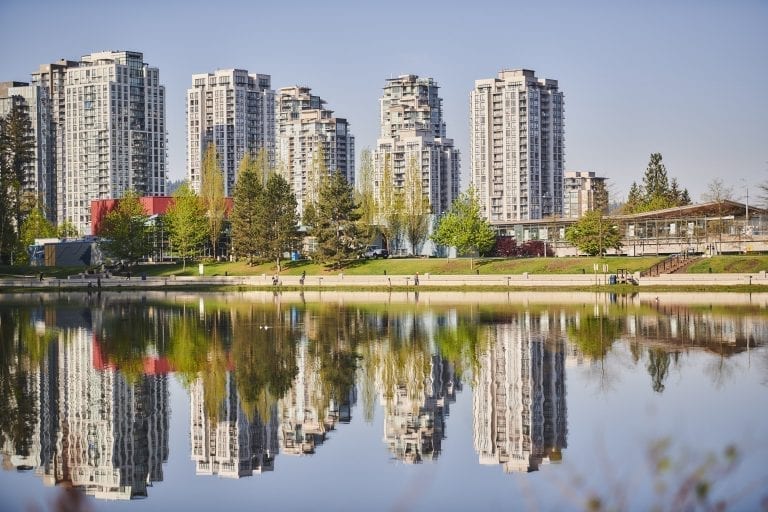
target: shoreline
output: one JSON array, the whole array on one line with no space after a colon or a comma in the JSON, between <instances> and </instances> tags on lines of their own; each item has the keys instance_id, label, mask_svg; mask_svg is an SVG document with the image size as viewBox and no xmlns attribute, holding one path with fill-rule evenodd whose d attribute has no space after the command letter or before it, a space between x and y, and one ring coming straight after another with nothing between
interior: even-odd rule
<instances>
[{"instance_id":1,"label":"shoreline","mask_svg":"<svg viewBox=\"0 0 768 512\"><path fill-rule=\"evenodd\" d=\"M64 291L117 292L139 290L234 291L271 291L312 292L326 290L350 292L421 292L430 293L450 291L530 291L541 289L552 291L584 291L629 294L644 291L664 291L761 292L768 291L768 277L765 271L755 273L731 274L670 274L654 277L637 277L637 284L622 283L610 284L608 274L558 274L436 275L424 274L418 276L418 285L413 282L416 276L396 275L343 275L307 276L302 284L300 276L290 275L280 276L277 286L272 283L272 276L240 276L118 277L102 278L98 275L71 277L66 279L29 277L0 279L0 293L23 293L39 291Z\"/></svg>"}]
</instances>

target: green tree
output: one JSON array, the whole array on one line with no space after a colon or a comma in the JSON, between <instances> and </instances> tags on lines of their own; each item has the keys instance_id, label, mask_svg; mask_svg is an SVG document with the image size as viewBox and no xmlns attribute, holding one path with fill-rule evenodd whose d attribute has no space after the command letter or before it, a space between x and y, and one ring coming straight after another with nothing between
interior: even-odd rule
<instances>
[{"instance_id":1,"label":"green tree","mask_svg":"<svg viewBox=\"0 0 768 512\"><path fill-rule=\"evenodd\" d=\"M36 201L24 201L24 189L29 186L27 177L34 159L34 142L28 110L18 101L14 99L11 109L5 118L0 119L0 262L10 263L19 245L20 231L25 216L34 205Z\"/></svg>"},{"instance_id":2,"label":"green tree","mask_svg":"<svg viewBox=\"0 0 768 512\"><path fill-rule=\"evenodd\" d=\"M607 214L609 209L609 197L608 190L603 180L598 180L595 182L594 193L594 210L597 210Z\"/></svg>"},{"instance_id":3,"label":"green tree","mask_svg":"<svg viewBox=\"0 0 768 512\"><path fill-rule=\"evenodd\" d=\"M269 157L266 148L260 148L256 154L255 158L252 158L252 164L255 172L261 184L265 186L269 178L273 173L277 172L277 169L270 166Z\"/></svg>"},{"instance_id":4,"label":"green tree","mask_svg":"<svg viewBox=\"0 0 768 512\"><path fill-rule=\"evenodd\" d=\"M649 163L643 178L643 187L646 197L646 201L658 198L668 198L670 190L668 176L666 168L662 161L662 156L659 152L651 154Z\"/></svg>"},{"instance_id":5,"label":"green tree","mask_svg":"<svg viewBox=\"0 0 768 512\"><path fill-rule=\"evenodd\" d=\"M50 238L56 236L56 231L53 225L48 221L40 208L34 208L26 217L22 226L20 240L20 256L17 261L20 263L29 264L29 256L26 249L33 244L36 238Z\"/></svg>"},{"instance_id":6,"label":"green tree","mask_svg":"<svg viewBox=\"0 0 768 512\"><path fill-rule=\"evenodd\" d=\"M114 258L132 264L137 262L151 251L151 241L149 237L149 229L147 225L149 217L145 211L137 193L133 191L128 191L119 202L116 208L107 213L101 225L99 235L103 239L101 243L106 252Z\"/></svg>"},{"instance_id":7,"label":"green tree","mask_svg":"<svg viewBox=\"0 0 768 512\"><path fill-rule=\"evenodd\" d=\"M321 143L313 153L310 166L306 169L306 182L304 190L303 202L302 204L304 209L311 205L315 210L319 197L320 189L325 178L329 174L329 170L326 160L326 154L323 146Z\"/></svg>"},{"instance_id":8,"label":"green tree","mask_svg":"<svg viewBox=\"0 0 768 512\"><path fill-rule=\"evenodd\" d=\"M379 194L377 200L377 207L379 223L382 233L385 238L387 247L390 252L394 252L398 249L400 240L402 236L404 223L404 203L402 195L395 185L394 175L391 163L391 156L388 152L384 158L384 162Z\"/></svg>"},{"instance_id":9,"label":"green tree","mask_svg":"<svg viewBox=\"0 0 768 512\"><path fill-rule=\"evenodd\" d=\"M232 355L238 362L235 371L238 393L241 401L250 409L256 409L263 420L267 421L271 414L273 405L288 392L298 371L296 363L296 346L301 334L291 323L281 320L281 311L272 309L250 308L245 312L236 311L232 313ZM268 331L260 327L264 325L274 326Z\"/></svg>"},{"instance_id":10,"label":"green tree","mask_svg":"<svg viewBox=\"0 0 768 512\"><path fill-rule=\"evenodd\" d=\"M640 188L637 183L633 182L629 190L627 199L623 209L624 213L633 213L640 210L643 200L642 192Z\"/></svg>"},{"instance_id":11,"label":"green tree","mask_svg":"<svg viewBox=\"0 0 768 512\"><path fill-rule=\"evenodd\" d=\"M405 175L405 181L403 189L404 213L403 217L405 226L404 233L414 255L419 254L422 246L427 237L429 229L430 206L428 194L425 193L422 180L421 169L414 155L409 160Z\"/></svg>"},{"instance_id":12,"label":"green tree","mask_svg":"<svg viewBox=\"0 0 768 512\"><path fill-rule=\"evenodd\" d=\"M586 213L581 219L566 230L565 235L565 239L571 244L575 246L582 252L592 256L599 255L603 256L608 249L614 249L618 250L622 247L620 230L603 216L602 212L595 210Z\"/></svg>"},{"instance_id":13,"label":"green tree","mask_svg":"<svg viewBox=\"0 0 768 512\"><path fill-rule=\"evenodd\" d=\"M186 260L196 255L207 238L209 225L205 216L206 210L200 198L185 181L173 194L173 201L166 214L164 220L166 222L171 246L182 260L184 269L186 267Z\"/></svg>"},{"instance_id":14,"label":"green tree","mask_svg":"<svg viewBox=\"0 0 768 512\"><path fill-rule=\"evenodd\" d=\"M246 154L239 166L238 177L233 196L233 210L231 215L232 241L233 251L239 256L247 256L249 264L253 264L255 258L259 251L259 242L263 237L259 234L262 229L261 208L261 199L264 189L261 179L262 173L257 160Z\"/></svg>"},{"instance_id":15,"label":"green tree","mask_svg":"<svg viewBox=\"0 0 768 512\"><path fill-rule=\"evenodd\" d=\"M374 189L374 171L371 151L366 148L361 152L360 178L358 182L357 201L360 218L358 228L361 238L365 241L365 245L372 243L378 233L377 224L377 213Z\"/></svg>"},{"instance_id":16,"label":"green tree","mask_svg":"<svg viewBox=\"0 0 768 512\"><path fill-rule=\"evenodd\" d=\"M208 223L208 230L214 258L218 255L218 244L223 227L226 208L226 203L224 195L224 175L220 166L219 157L215 144L211 143L206 149L203 160L200 190L200 196L205 207Z\"/></svg>"},{"instance_id":17,"label":"green tree","mask_svg":"<svg viewBox=\"0 0 768 512\"><path fill-rule=\"evenodd\" d=\"M474 186L460 195L453 203L449 211L441 218L432 238L435 243L446 246L455 246L459 255L466 255L471 253L481 255L491 249L495 242L495 233L486 219L480 215L480 206Z\"/></svg>"},{"instance_id":18,"label":"green tree","mask_svg":"<svg viewBox=\"0 0 768 512\"><path fill-rule=\"evenodd\" d=\"M677 178L672 178L670 188L670 197L674 204L678 206L682 206L691 204L690 196L687 189L682 189L681 191Z\"/></svg>"},{"instance_id":19,"label":"green tree","mask_svg":"<svg viewBox=\"0 0 768 512\"><path fill-rule=\"evenodd\" d=\"M624 213L637 213L669 208L690 204L690 199L687 189L681 189L675 177L670 181L660 153L653 153L650 157L650 161L643 177L642 187L633 182L630 189L627 202L624 207Z\"/></svg>"},{"instance_id":20,"label":"green tree","mask_svg":"<svg viewBox=\"0 0 768 512\"><path fill-rule=\"evenodd\" d=\"M301 238L298 229L299 219L296 199L289 183L280 174L274 173L269 178L263 194L261 194L263 205L261 209L263 213L261 220L263 239L259 241L263 248L263 252L266 257L275 261L279 273L281 269L281 258L284 253L294 250L298 247Z\"/></svg>"},{"instance_id":21,"label":"green tree","mask_svg":"<svg viewBox=\"0 0 768 512\"><path fill-rule=\"evenodd\" d=\"M317 256L322 263L335 268L340 267L344 261L355 255L359 250L359 243L357 237L357 224L358 216L354 199L354 192L352 186L348 184L344 176L340 172L335 172L321 182L312 234L317 237L318 252Z\"/></svg>"},{"instance_id":22,"label":"green tree","mask_svg":"<svg viewBox=\"0 0 768 512\"><path fill-rule=\"evenodd\" d=\"M80 236L79 230L77 228L71 221L65 221L58 225L56 229L57 236L60 238L76 238Z\"/></svg>"}]
</instances>

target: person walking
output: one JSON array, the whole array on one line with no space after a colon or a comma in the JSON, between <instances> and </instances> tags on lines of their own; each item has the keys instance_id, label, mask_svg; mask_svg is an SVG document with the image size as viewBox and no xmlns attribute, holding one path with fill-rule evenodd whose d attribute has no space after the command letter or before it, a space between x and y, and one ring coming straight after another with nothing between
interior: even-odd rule
<instances>
[{"instance_id":1,"label":"person walking","mask_svg":"<svg viewBox=\"0 0 768 512\"><path fill-rule=\"evenodd\" d=\"M417 271L414 278L414 285L417 286L419 285L419 274Z\"/></svg>"}]
</instances>

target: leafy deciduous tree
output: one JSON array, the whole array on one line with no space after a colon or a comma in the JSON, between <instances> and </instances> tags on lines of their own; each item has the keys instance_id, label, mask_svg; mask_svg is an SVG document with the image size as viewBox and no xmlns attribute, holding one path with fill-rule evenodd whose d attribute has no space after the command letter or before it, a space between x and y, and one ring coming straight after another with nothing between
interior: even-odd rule
<instances>
[{"instance_id":1,"label":"leafy deciduous tree","mask_svg":"<svg viewBox=\"0 0 768 512\"><path fill-rule=\"evenodd\" d=\"M403 217L405 226L404 232L412 251L415 256L420 253L421 247L426 239L429 229L430 204L428 194L424 193L421 171L416 159L413 155L409 160L405 175L405 181L403 189L404 213Z\"/></svg>"},{"instance_id":2,"label":"leafy deciduous tree","mask_svg":"<svg viewBox=\"0 0 768 512\"><path fill-rule=\"evenodd\" d=\"M122 260L130 264L134 264L149 253L151 249L151 241L148 235L149 231L147 224L149 217L146 213L137 193L129 190L119 202L116 208L107 213L101 225L99 234L103 239L101 243L108 254L117 259Z\"/></svg>"},{"instance_id":3,"label":"leafy deciduous tree","mask_svg":"<svg viewBox=\"0 0 768 512\"><path fill-rule=\"evenodd\" d=\"M321 143L313 153L311 162L306 171L307 173L302 205L304 209L311 205L315 208L319 198L319 194L324 178L329 175L329 170L326 161L326 153Z\"/></svg>"},{"instance_id":4,"label":"leafy deciduous tree","mask_svg":"<svg viewBox=\"0 0 768 512\"><path fill-rule=\"evenodd\" d=\"M565 239L570 243L578 248L582 252L592 256L599 255L603 256L608 249L614 249L618 250L622 247L620 231L618 227L607 221L601 212L596 210L592 210L583 215L580 220L567 229L565 233Z\"/></svg>"},{"instance_id":5,"label":"leafy deciduous tree","mask_svg":"<svg viewBox=\"0 0 768 512\"><path fill-rule=\"evenodd\" d=\"M48 221L40 208L34 208L26 217L21 229L19 257L17 261L21 263L29 263L29 256L26 249L33 244L36 238L48 238L56 236L56 231L53 225Z\"/></svg>"},{"instance_id":6,"label":"leafy deciduous tree","mask_svg":"<svg viewBox=\"0 0 768 512\"><path fill-rule=\"evenodd\" d=\"M59 225L56 229L57 236L60 238L76 238L80 236L79 231L75 225L69 221L65 221Z\"/></svg>"},{"instance_id":7,"label":"leafy deciduous tree","mask_svg":"<svg viewBox=\"0 0 768 512\"><path fill-rule=\"evenodd\" d=\"M365 241L365 245L369 245L375 238L378 231L377 224L378 222L374 189L374 173L372 155L370 149L364 149L361 154L360 177L358 183L357 200L360 219L358 228L361 238Z\"/></svg>"},{"instance_id":8,"label":"leafy deciduous tree","mask_svg":"<svg viewBox=\"0 0 768 512\"><path fill-rule=\"evenodd\" d=\"M403 219L404 205L402 194L397 190L395 186L390 154L386 154L384 163L379 195L377 199L377 211L382 233L385 238L388 250L392 253L398 249L400 239L402 235L404 223Z\"/></svg>"},{"instance_id":9,"label":"leafy deciduous tree","mask_svg":"<svg viewBox=\"0 0 768 512\"><path fill-rule=\"evenodd\" d=\"M492 249L495 242L495 233L486 219L482 218L478 199L474 188L472 187L454 201L449 212L441 218L432 239L435 243L446 246L455 246L459 254L463 255L474 252L480 255Z\"/></svg>"},{"instance_id":10,"label":"leafy deciduous tree","mask_svg":"<svg viewBox=\"0 0 768 512\"><path fill-rule=\"evenodd\" d=\"M198 251L208 237L208 230L209 226L205 216L206 210L200 198L185 181L173 194L173 202L168 209L164 219L167 225L171 245L183 262L183 268L186 268L186 260L193 257Z\"/></svg>"},{"instance_id":11,"label":"leafy deciduous tree","mask_svg":"<svg viewBox=\"0 0 768 512\"><path fill-rule=\"evenodd\" d=\"M210 143L206 149L202 165L200 195L204 203L208 222L208 233L211 242L214 259L218 254L218 243L223 228L226 205L224 194L224 176L220 166L218 153L215 144Z\"/></svg>"}]
</instances>

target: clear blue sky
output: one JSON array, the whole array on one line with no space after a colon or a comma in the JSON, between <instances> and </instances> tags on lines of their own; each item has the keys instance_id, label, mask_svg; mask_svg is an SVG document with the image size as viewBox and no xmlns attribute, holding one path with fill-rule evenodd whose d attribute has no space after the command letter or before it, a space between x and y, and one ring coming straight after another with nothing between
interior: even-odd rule
<instances>
[{"instance_id":1,"label":"clear blue sky","mask_svg":"<svg viewBox=\"0 0 768 512\"><path fill-rule=\"evenodd\" d=\"M447 132L462 152L463 188L469 172L468 133L468 96L475 79L493 77L502 68L533 68L539 77L557 79L566 98L566 169L591 170L610 178L612 195L625 196L631 182L640 181L651 152L662 152L670 177L677 177L696 202L716 176L726 180L742 198L748 184L751 204L756 204L757 184L768 180L768 0L549 1L423 2L393 0L373 3L295 0L288 2L228 1L55 1L3 0L0 4L0 80L27 80L40 64L103 50L142 50L146 62L160 69L161 82L166 86L170 177L175 180L185 175L185 94L193 74L234 67L271 75L274 88L297 84L307 85L327 101L329 107L350 121L359 153L365 147L373 148L378 134L378 100L386 78L407 73L433 77L441 86Z\"/></svg>"}]
</instances>

